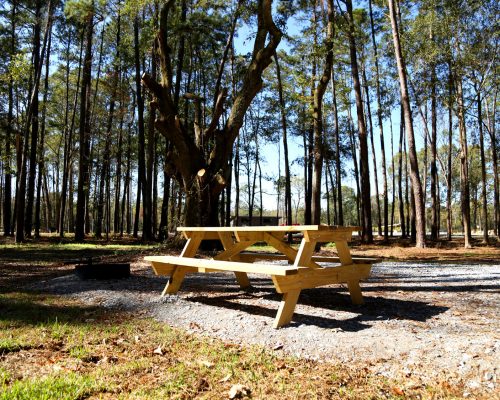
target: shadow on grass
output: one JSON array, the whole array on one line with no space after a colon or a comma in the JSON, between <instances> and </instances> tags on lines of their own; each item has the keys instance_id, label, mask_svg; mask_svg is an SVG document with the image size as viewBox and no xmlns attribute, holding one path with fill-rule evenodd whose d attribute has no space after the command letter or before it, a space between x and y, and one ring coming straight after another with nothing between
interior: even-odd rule
<instances>
[{"instance_id":1,"label":"shadow on grass","mask_svg":"<svg viewBox=\"0 0 500 400\"><path fill-rule=\"evenodd\" d=\"M57 322L61 324L81 325L89 323L89 315L99 312L99 308L92 306L83 306L71 304L61 304L63 300L40 295L20 293L12 293L7 295L0 293L0 324L13 324L20 323L28 325L36 325Z\"/></svg>"}]
</instances>

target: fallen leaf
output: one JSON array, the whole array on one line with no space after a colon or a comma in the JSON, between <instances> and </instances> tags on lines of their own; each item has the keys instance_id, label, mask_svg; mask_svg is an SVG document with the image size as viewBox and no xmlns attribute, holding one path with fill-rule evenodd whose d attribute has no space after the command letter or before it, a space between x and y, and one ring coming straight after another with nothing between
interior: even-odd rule
<instances>
[{"instance_id":1,"label":"fallen leaf","mask_svg":"<svg viewBox=\"0 0 500 400\"><path fill-rule=\"evenodd\" d=\"M397 387L393 387L392 389L393 393L399 396L404 396L404 392L401 388Z\"/></svg>"},{"instance_id":2,"label":"fallen leaf","mask_svg":"<svg viewBox=\"0 0 500 400\"><path fill-rule=\"evenodd\" d=\"M199 362L199 364L208 368L212 368L214 365L215 364L206 360L203 360Z\"/></svg>"},{"instance_id":3,"label":"fallen leaf","mask_svg":"<svg viewBox=\"0 0 500 400\"><path fill-rule=\"evenodd\" d=\"M234 399L248 397L251 392L250 388L244 385L240 384L234 384L229 391L229 399Z\"/></svg>"},{"instance_id":4,"label":"fallen leaf","mask_svg":"<svg viewBox=\"0 0 500 400\"><path fill-rule=\"evenodd\" d=\"M220 380L219 379L219 383L223 383L229 381L231 379L232 375L230 372L229 374L225 376L225 377Z\"/></svg>"}]
</instances>

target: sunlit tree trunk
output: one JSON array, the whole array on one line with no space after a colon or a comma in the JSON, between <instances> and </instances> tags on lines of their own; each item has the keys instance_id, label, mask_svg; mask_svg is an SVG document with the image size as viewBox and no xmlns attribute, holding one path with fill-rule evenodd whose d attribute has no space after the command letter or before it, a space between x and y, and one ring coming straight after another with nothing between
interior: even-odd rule
<instances>
[{"instance_id":1,"label":"sunlit tree trunk","mask_svg":"<svg viewBox=\"0 0 500 400\"><path fill-rule=\"evenodd\" d=\"M292 214L291 191L290 166L289 160L288 147L287 125L285 100L283 94L283 90L281 76L281 71L277 54L275 52L274 57L276 66L276 70L278 86L278 90L280 109L283 146L284 152L285 174L285 195L286 225L292 225Z\"/></svg>"},{"instance_id":2,"label":"sunlit tree trunk","mask_svg":"<svg viewBox=\"0 0 500 400\"><path fill-rule=\"evenodd\" d=\"M472 239L471 234L470 203L470 189L468 165L468 149L465 116L465 109L463 96L462 81L459 77L455 82L457 101L460 139L460 164L461 200L461 206L462 220L464 235L464 248L470 248Z\"/></svg>"},{"instance_id":3,"label":"sunlit tree trunk","mask_svg":"<svg viewBox=\"0 0 500 400\"><path fill-rule=\"evenodd\" d=\"M373 239L371 210L370 181L369 172L367 131L365 121L358 68L358 64L356 46L354 25L352 4L352 0L346 0L347 12L349 19L349 27L348 31L350 54L350 60L353 83L356 102L356 106L358 121L358 127L360 155L360 167L361 189L363 215L362 224L362 241L366 243L372 243Z\"/></svg>"},{"instance_id":4,"label":"sunlit tree trunk","mask_svg":"<svg viewBox=\"0 0 500 400\"><path fill-rule=\"evenodd\" d=\"M394 0L388 0L394 46L395 50L396 60L398 67L398 73L400 84L401 97L403 106L406 133L408 142L410 165L410 174L411 178L415 204L416 236L416 247L420 248L425 247L425 214L423 194L418 167L416 149L413 128L412 114L408 91L406 68L401 49L398 28L395 11Z\"/></svg>"},{"instance_id":5,"label":"sunlit tree trunk","mask_svg":"<svg viewBox=\"0 0 500 400\"><path fill-rule=\"evenodd\" d=\"M326 54L323 72L315 89L313 97L313 123L314 135L313 158L314 170L312 184L312 196L311 211L312 223L319 225L321 217L321 183L323 163L323 97L329 83L331 77L331 73L333 65L333 41L334 13L333 0L327 0L327 7L328 13L327 31L325 40L326 48Z\"/></svg>"}]
</instances>

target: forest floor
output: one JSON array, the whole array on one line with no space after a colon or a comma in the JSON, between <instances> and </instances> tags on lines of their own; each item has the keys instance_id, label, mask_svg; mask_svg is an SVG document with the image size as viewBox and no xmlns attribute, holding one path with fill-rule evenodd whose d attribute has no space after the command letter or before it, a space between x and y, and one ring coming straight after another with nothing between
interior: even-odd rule
<instances>
[{"instance_id":1,"label":"forest floor","mask_svg":"<svg viewBox=\"0 0 500 400\"><path fill-rule=\"evenodd\" d=\"M416 249L401 239L369 246L353 243L353 254L380 257L382 262L374 266L370 279L362 285L366 305L352 306L346 288L339 285L302 292L292 324L279 330L272 329L272 322L280 299L269 280L251 276L253 290L242 292L228 273L189 276L178 295L162 300L159 295L167 279L154 276L142 257L148 254L178 254L179 250L153 244L145 246L131 239L104 242L94 241L81 245L60 242L50 238L16 247L8 238L0 239L0 399L29 398L225 398L250 397L258 399L319 398L337 399L408 398L499 398L500 354L500 246L497 242L485 247L477 241L472 249L462 249L463 241L442 242L424 249ZM132 275L130 279L108 281L82 280L73 274L75 262L88 258L131 262ZM322 253L335 252L332 248L324 247Z\"/></svg>"}]
</instances>

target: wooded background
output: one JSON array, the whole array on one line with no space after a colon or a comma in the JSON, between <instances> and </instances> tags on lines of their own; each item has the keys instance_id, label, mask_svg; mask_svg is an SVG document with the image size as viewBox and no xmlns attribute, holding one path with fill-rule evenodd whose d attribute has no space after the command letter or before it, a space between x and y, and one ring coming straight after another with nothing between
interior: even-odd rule
<instances>
[{"instance_id":1,"label":"wooded background","mask_svg":"<svg viewBox=\"0 0 500 400\"><path fill-rule=\"evenodd\" d=\"M395 234L411 238L417 246L463 231L467 248L473 231L480 231L484 240L500 231L498 154L496 138L498 81L499 7L497 0L341 1L325 0L291 1L112 0L10 0L0 5L0 214L4 235L14 235L19 243L42 232L74 233L77 242L92 234L98 238L129 234L148 240L165 240L177 225L229 225L232 216L280 215L282 223L362 225L362 240L369 244L377 234L386 239ZM278 202L274 210L266 207L263 191L267 181L272 182ZM288 146L300 141L302 156L292 160Z\"/></svg>"}]
</instances>

